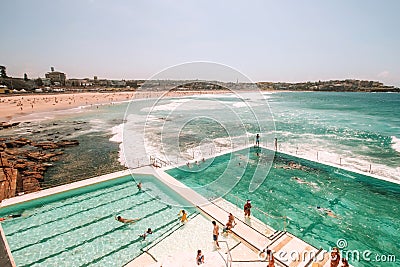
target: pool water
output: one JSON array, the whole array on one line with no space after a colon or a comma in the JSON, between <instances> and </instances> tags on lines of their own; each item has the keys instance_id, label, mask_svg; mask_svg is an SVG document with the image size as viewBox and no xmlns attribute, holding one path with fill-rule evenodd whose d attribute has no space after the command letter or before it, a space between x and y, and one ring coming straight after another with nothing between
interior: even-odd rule
<instances>
[{"instance_id":1,"label":"pool water","mask_svg":"<svg viewBox=\"0 0 400 267\"><path fill-rule=\"evenodd\" d=\"M0 209L0 216L11 214L22 214L22 217L7 220L2 222L2 226L15 261L18 267L29 266L122 266L142 253L141 249L158 239L178 224L177 214L182 206L189 206L186 202L160 183L155 177L141 175L134 178L143 182L144 192L139 192L132 177L128 176L93 185L22 204ZM142 218L136 224L124 224L114 220L117 215L127 218ZM140 236L148 228L152 228L154 234L148 236L144 242Z\"/></svg>"},{"instance_id":2,"label":"pool water","mask_svg":"<svg viewBox=\"0 0 400 267\"><path fill-rule=\"evenodd\" d=\"M210 167L194 166L188 168L184 166L166 171L169 174L200 193L211 197L221 195L227 200L242 208L244 203L235 198L252 199L252 205L274 216L288 216L289 220L288 231L315 246L327 249L337 245L338 239L344 239L348 242L341 252L353 250L364 251L369 249L372 253L370 258L380 255L396 255L397 263L385 263L385 266L397 266L400 257L398 247L400 236L400 186L395 184L370 177L280 153L276 154L272 167L265 180L256 191L249 193L249 186L257 164L263 164L264 156L266 151L262 148L260 158L252 148L220 156L202 163ZM258 218L276 229L283 230L283 219L269 218L253 209L252 214ZM233 188L225 195L226 179L235 180ZM301 168L289 168L290 162L300 164ZM372 262L362 261L362 266L377 266ZM248 161L247 165L237 163ZM356 265L361 264L349 259ZM329 216L327 210L333 211Z\"/></svg>"}]
</instances>

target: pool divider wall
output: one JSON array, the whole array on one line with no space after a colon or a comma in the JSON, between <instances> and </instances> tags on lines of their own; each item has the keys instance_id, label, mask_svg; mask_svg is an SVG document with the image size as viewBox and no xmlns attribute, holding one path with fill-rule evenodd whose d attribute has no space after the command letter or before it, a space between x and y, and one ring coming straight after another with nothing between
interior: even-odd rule
<instances>
[{"instance_id":1,"label":"pool divider wall","mask_svg":"<svg viewBox=\"0 0 400 267\"><path fill-rule=\"evenodd\" d=\"M345 166L339 165L333 163L316 161L308 158L301 157L297 155L287 152L283 152L275 151L263 145L261 145L258 147L269 151L275 153L275 157L280 156L289 159L290 157L296 160L306 162L308 166L312 164L312 165L316 165L320 168L324 169L327 167L336 168L334 169L342 170L349 173L350 175L353 174L361 175L363 178L363 180L376 185L381 183L382 184L392 184L398 186L400 185L400 181L394 181L386 177L381 176L367 172L355 169L350 168ZM257 148L252 144L245 146L239 146L231 149L227 151L223 151L203 158L206 160L227 154L232 153L246 149ZM171 165L164 167L160 169L166 172L166 171L183 166L185 165ZM196 160L192 160L191 159L190 163L195 163ZM346 176L346 174L343 175Z\"/></svg>"},{"instance_id":2,"label":"pool divider wall","mask_svg":"<svg viewBox=\"0 0 400 267\"><path fill-rule=\"evenodd\" d=\"M337 169L343 170L347 172L359 175L362 175L364 178L369 179L374 178L374 180L377 180L385 183L389 183L397 185L400 185L400 181L395 181L383 176L377 175L372 173L366 172L360 170L354 169L345 166L334 164L336 163L331 163L323 161L317 161L307 158L301 157L292 153L275 151L275 156L280 155L286 158L291 157L297 160L302 160L307 162L311 164L317 164L319 168L320 167L322 166L327 167L331 167ZM270 149L261 145L260 147L264 149L270 150Z\"/></svg>"}]
</instances>

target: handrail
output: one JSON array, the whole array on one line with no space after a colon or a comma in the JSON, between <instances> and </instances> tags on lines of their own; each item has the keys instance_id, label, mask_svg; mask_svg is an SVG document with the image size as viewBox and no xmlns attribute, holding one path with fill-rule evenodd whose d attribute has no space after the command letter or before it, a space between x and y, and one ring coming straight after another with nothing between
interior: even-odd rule
<instances>
[{"instance_id":1,"label":"handrail","mask_svg":"<svg viewBox=\"0 0 400 267\"><path fill-rule=\"evenodd\" d=\"M258 211L267 217L269 217L273 219L283 219L283 231L287 232L286 231L286 229L288 225L288 223L287 216L275 216L267 213L260 209L256 207L252 207L252 209L254 209ZM230 195L237 199L236 206L240 207L238 202L240 201L244 203L246 202L246 201L235 195Z\"/></svg>"},{"instance_id":2,"label":"handrail","mask_svg":"<svg viewBox=\"0 0 400 267\"><path fill-rule=\"evenodd\" d=\"M227 242L228 241L218 241L218 243L225 243L225 244L227 248L227 258L225 262L225 259L221 254L218 250L219 255L220 254L224 261L226 265L226 267L231 267L232 265L232 255L231 255L229 246Z\"/></svg>"}]
</instances>

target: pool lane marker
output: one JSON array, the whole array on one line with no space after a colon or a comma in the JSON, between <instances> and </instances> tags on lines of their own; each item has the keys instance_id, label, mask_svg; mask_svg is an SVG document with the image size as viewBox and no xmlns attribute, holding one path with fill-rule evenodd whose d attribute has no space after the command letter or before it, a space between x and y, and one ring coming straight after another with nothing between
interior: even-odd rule
<instances>
[{"instance_id":1,"label":"pool lane marker","mask_svg":"<svg viewBox=\"0 0 400 267\"><path fill-rule=\"evenodd\" d=\"M115 231L122 230L122 229L127 227L128 225L129 224L124 224L120 226L106 232L101 235L93 237L81 243L64 248L63 250L52 254L40 259L40 260L23 265L19 265L19 267L26 267L31 266L34 264L39 264L50 258L57 256L65 252L70 251L87 243L90 243L99 238L107 235L110 234ZM171 206L168 205L168 206L153 212L141 218L142 219L151 217L155 215L168 209L171 209ZM134 240L142 240L142 238ZM159 228L155 229L158 230ZM38 243L33 244L34 245Z\"/></svg>"},{"instance_id":2,"label":"pool lane marker","mask_svg":"<svg viewBox=\"0 0 400 267\"><path fill-rule=\"evenodd\" d=\"M116 249L88 263L82 265L79 267L85 267L89 266L98 262L104 258L111 255L116 252L127 248L132 245L139 242L139 241L143 241L143 238L140 237L127 244L123 245ZM162 229L167 227L177 221L175 218L167 223L155 229L154 232L156 232L162 230ZM178 224L180 224L179 221Z\"/></svg>"},{"instance_id":3,"label":"pool lane marker","mask_svg":"<svg viewBox=\"0 0 400 267\"><path fill-rule=\"evenodd\" d=\"M74 227L66 231L58 233L54 235L47 237L44 238L34 243L28 244L24 246L12 250L13 253L29 247L35 245L40 244L57 237L64 234L80 229L104 220L108 219L113 216L114 212L112 213L95 220L90 221L84 224L77 226ZM157 199L159 199L155 197L139 204L134 206L132 206L126 209L119 210L117 213L119 213L123 211L131 210L136 207L153 201ZM146 215L145 217L142 218L146 218Z\"/></svg>"},{"instance_id":4,"label":"pool lane marker","mask_svg":"<svg viewBox=\"0 0 400 267\"><path fill-rule=\"evenodd\" d=\"M76 212L69 215L65 217L60 217L54 220L50 221L48 221L39 225L36 225L25 228L19 229L17 231L10 233L5 236L10 237L16 234L21 233L25 231L37 228L47 224L55 222L72 217L73 216L90 210L95 209L99 207L107 205L111 203L126 199L132 197L132 195L127 195L127 196L114 200L109 201L101 204L94 207ZM143 202L141 202L133 207L139 206L148 202L150 200L147 200ZM36 215L32 215L32 216L41 215L43 214L34 214ZM157 199L155 198L151 198L152 199Z\"/></svg>"},{"instance_id":5,"label":"pool lane marker","mask_svg":"<svg viewBox=\"0 0 400 267\"><path fill-rule=\"evenodd\" d=\"M61 206L54 207L50 209L42 211L43 212L33 214L25 217L23 218L27 218L45 214L49 212L53 212L55 210L70 206L81 202L91 198L94 198L100 196L108 195L115 192L129 188L127 187L122 187L111 191L100 193L94 195L86 196L88 194L96 192L94 191L88 192L82 195L82 197L85 196L87 197L82 198L77 198L79 199L72 201L74 202L67 203ZM60 202L69 198L67 197L64 199L59 200ZM52 202L47 202L49 203L43 203L42 206L48 204ZM40 206L40 204L37 205Z\"/></svg>"}]
</instances>

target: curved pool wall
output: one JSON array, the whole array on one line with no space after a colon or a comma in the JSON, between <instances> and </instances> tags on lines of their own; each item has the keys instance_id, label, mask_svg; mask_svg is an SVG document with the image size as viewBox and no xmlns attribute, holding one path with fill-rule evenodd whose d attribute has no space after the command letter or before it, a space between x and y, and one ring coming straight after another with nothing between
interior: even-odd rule
<instances>
[{"instance_id":1,"label":"curved pool wall","mask_svg":"<svg viewBox=\"0 0 400 267\"><path fill-rule=\"evenodd\" d=\"M189 203L166 186L152 175L134 175L134 179L129 175L42 197L33 200L7 206L0 209L1 216L6 216L12 214L19 214L23 216L12 219L7 219L1 223L9 246L17 266L122 266L143 253L142 249L157 241L170 231L174 230L180 224L177 215L182 206L192 215L199 213L193 208L189 208ZM134 224L122 224L114 219L118 215L127 218L143 218ZM140 236L148 228L152 228L154 232L144 242ZM143 192L138 191L135 181L141 181L143 185Z\"/></svg>"},{"instance_id":2,"label":"curved pool wall","mask_svg":"<svg viewBox=\"0 0 400 267\"><path fill-rule=\"evenodd\" d=\"M400 212L399 208L400 200L400 185L370 177L366 175L311 161L278 152L275 156L273 166L264 181L256 191L249 193L249 187L255 168L260 161L266 160L263 156L267 150L260 148L260 157L257 156L255 148L251 148L233 152L210 159L199 165L183 166L165 171L170 175L205 196L212 198L219 195L240 207L244 204L243 200L251 198L253 206L271 215L267 216L253 208L253 215L267 224L279 230L284 230L283 216L288 216L287 230L293 234L309 243L327 249L336 246L339 239L345 239L348 245L343 248L344 252L354 250L362 251L370 250L372 255L394 255L399 258L397 245L400 238ZM218 177L230 175L232 180L236 179L234 187L225 195L226 184L218 183ZM289 168L290 162L298 163L300 167ZM247 165L232 164L232 161L236 163L248 161ZM363 262L363 266L375 266L369 262ZM235 177L236 173L243 173L240 178ZM396 266L394 262L384 266ZM209 166L203 169L202 164ZM229 163L230 169L225 170Z\"/></svg>"}]
</instances>

